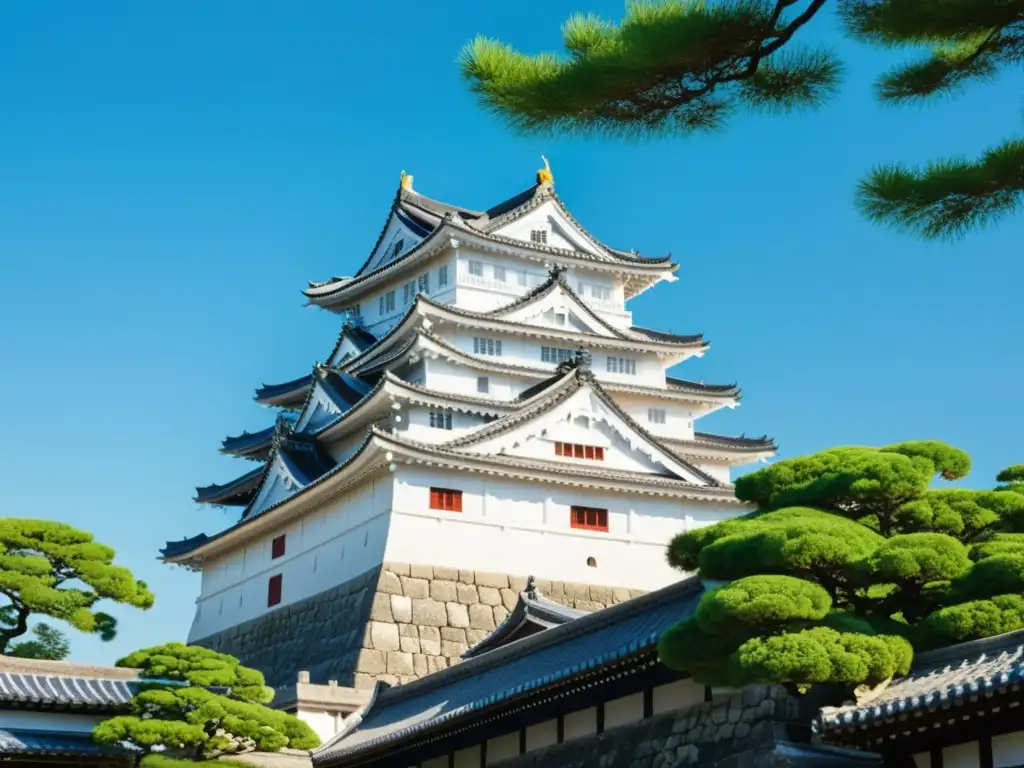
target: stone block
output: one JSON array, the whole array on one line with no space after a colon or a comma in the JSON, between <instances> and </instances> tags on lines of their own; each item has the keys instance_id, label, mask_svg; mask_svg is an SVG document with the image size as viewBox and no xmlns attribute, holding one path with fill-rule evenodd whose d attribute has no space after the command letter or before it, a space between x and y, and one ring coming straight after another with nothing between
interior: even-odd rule
<instances>
[{"instance_id":1,"label":"stone block","mask_svg":"<svg viewBox=\"0 0 1024 768\"><path fill-rule=\"evenodd\" d=\"M722 704L717 706L712 710L711 717L711 722L717 725L720 725L726 722L727 718L727 705Z\"/></svg>"},{"instance_id":2,"label":"stone block","mask_svg":"<svg viewBox=\"0 0 1024 768\"><path fill-rule=\"evenodd\" d=\"M647 590L630 589L631 598L635 598L647 594Z\"/></svg>"},{"instance_id":3,"label":"stone block","mask_svg":"<svg viewBox=\"0 0 1024 768\"><path fill-rule=\"evenodd\" d=\"M487 586L497 588L503 588L507 589L509 586L509 580L507 575L501 574L482 572L476 572L475 578L477 586Z\"/></svg>"},{"instance_id":4,"label":"stone block","mask_svg":"<svg viewBox=\"0 0 1024 768\"><path fill-rule=\"evenodd\" d=\"M507 588L505 588L500 590L500 595L504 606L510 613L514 608L518 601L518 594Z\"/></svg>"},{"instance_id":5,"label":"stone block","mask_svg":"<svg viewBox=\"0 0 1024 768\"><path fill-rule=\"evenodd\" d=\"M716 736L716 741L724 741L733 737L735 728L734 724L727 722L720 727Z\"/></svg>"},{"instance_id":6,"label":"stone block","mask_svg":"<svg viewBox=\"0 0 1024 768\"><path fill-rule=\"evenodd\" d=\"M387 683L388 685L397 686L400 682L399 677L396 675L389 674L385 674L378 677L378 680L383 683Z\"/></svg>"},{"instance_id":7,"label":"stone block","mask_svg":"<svg viewBox=\"0 0 1024 768\"><path fill-rule=\"evenodd\" d=\"M436 656L441 654L441 641L440 630L435 627L428 627L424 626L419 628L421 650L423 654Z\"/></svg>"},{"instance_id":8,"label":"stone block","mask_svg":"<svg viewBox=\"0 0 1024 768\"><path fill-rule=\"evenodd\" d=\"M375 685L376 679L371 675L363 673L354 673L354 687L357 689L372 689Z\"/></svg>"},{"instance_id":9,"label":"stone block","mask_svg":"<svg viewBox=\"0 0 1024 768\"><path fill-rule=\"evenodd\" d=\"M741 701L744 706L755 706L761 702L765 697L766 687L762 685L751 684L743 688L741 695Z\"/></svg>"},{"instance_id":10,"label":"stone block","mask_svg":"<svg viewBox=\"0 0 1024 768\"><path fill-rule=\"evenodd\" d=\"M504 608L505 607L500 605L493 608L493 612L496 625L500 625L501 623L505 621L509 614L508 610Z\"/></svg>"},{"instance_id":11,"label":"stone block","mask_svg":"<svg viewBox=\"0 0 1024 768\"><path fill-rule=\"evenodd\" d=\"M576 599L574 607L580 610L592 612L602 610L605 606L601 603L590 600Z\"/></svg>"},{"instance_id":12,"label":"stone block","mask_svg":"<svg viewBox=\"0 0 1024 768\"><path fill-rule=\"evenodd\" d=\"M429 673L427 656L421 653L416 653L413 657L414 673L420 677L424 676Z\"/></svg>"},{"instance_id":13,"label":"stone block","mask_svg":"<svg viewBox=\"0 0 1024 768\"><path fill-rule=\"evenodd\" d=\"M419 638L419 631L416 625L408 624L399 625L399 636L402 637Z\"/></svg>"},{"instance_id":14,"label":"stone block","mask_svg":"<svg viewBox=\"0 0 1024 768\"><path fill-rule=\"evenodd\" d=\"M434 578L434 570L432 566L416 565L411 565L409 576L416 578L431 580Z\"/></svg>"},{"instance_id":15,"label":"stone block","mask_svg":"<svg viewBox=\"0 0 1024 768\"><path fill-rule=\"evenodd\" d=\"M430 582L424 579L413 578L409 577L401 577L402 594L413 599L425 599L430 596L430 592L429 588Z\"/></svg>"},{"instance_id":16,"label":"stone block","mask_svg":"<svg viewBox=\"0 0 1024 768\"><path fill-rule=\"evenodd\" d=\"M397 625L386 623L373 621L370 623L371 639L374 649L386 651L398 651L400 646L398 629Z\"/></svg>"},{"instance_id":17,"label":"stone block","mask_svg":"<svg viewBox=\"0 0 1024 768\"><path fill-rule=\"evenodd\" d=\"M474 647L486 637L488 636L489 632L485 630L471 628L466 630L465 629L467 642L470 648Z\"/></svg>"},{"instance_id":18,"label":"stone block","mask_svg":"<svg viewBox=\"0 0 1024 768\"><path fill-rule=\"evenodd\" d=\"M527 577L509 576L509 588L518 593L519 592L525 591L528 579Z\"/></svg>"},{"instance_id":19,"label":"stone block","mask_svg":"<svg viewBox=\"0 0 1024 768\"><path fill-rule=\"evenodd\" d=\"M570 582L565 582L565 596L574 600L590 600L590 586L585 584Z\"/></svg>"},{"instance_id":20,"label":"stone block","mask_svg":"<svg viewBox=\"0 0 1024 768\"><path fill-rule=\"evenodd\" d=\"M381 592L376 592L373 596L370 615L370 620L390 623L394 621L391 606L391 599L392 595Z\"/></svg>"},{"instance_id":21,"label":"stone block","mask_svg":"<svg viewBox=\"0 0 1024 768\"><path fill-rule=\"evenodd\" d=\"M383 570L380 574L376 590L378 592L386 594L402 594L402 585L400 577L396 574L387 570Z\"/></svg>"},{"instance_id":22,"label":"stone block","mask_svg":"<svg viewBox=\"0 0 1024 768\"><path fill-rule=\"evenodd\" d=\"M431 673L437 672L448 667L447 660L444 656L436 655L432 656L427 656L426 658L428 674Z\"/></svg>"},{"instance_id":23,"label":"stone block","mask_svg":"<svg viewBox=\"0 0 1024 768\"><path fill-rule=\"evenodd\" d=\"M441 602L455 602L457 599L457 591L454 581L435 580L430 583L430 597Z\"/></svg>"},{"instance_id":24,"label":"stone block","mask_svg":"<svg viewBox=\"0 0 1024 768\"><path fill-rule=\"evenodd\" d=\"M747 736L750 732L750 727L748 723L744 722L740 722L735 725L734 730L734 734L736 738L743 738Z\"/></svg>"},{"instance_id":25,"label":"stone block","mask_svg":"<svg viewBox=\"0 0 1024 768\"><path fill-rule=\"evenodd\" d=\"M475 572L471 571L459 570L459 582L466 584L475 584Z\"/></svg>"},{"instance_id":26,"label":"stone block","mask_svg":"<svg viewBox=\"0 0 1024 768\"><path fill-rule=\"evenodd\" d=\"M465 643L467 642L467 637L466 630L462 628L450 627L444 627L440 629L440 638L447 641Z\"/></svg>"},{"instance_id":27,"label":"stone block","mask_svg":"<svg viewBox=\"0 0 1024 768\"><path fill-rule=\"evenodd\" d=\"M462 604L471 605L480 602L476 585L466 584L460 582L456 585L457 597L457 601Z\"/></svg>"},{"instance_id":28,"label":"stone block","mask_svg":"<svg viewBox=\"0 0 1024 768\"><path fill-rule=\"evenodd\" d=\"M362 647L365 648L372 649L373 647L371 633L371 628L368 622L364 627L363 634L363 638Z\"/></svg>"},{"instance_id":29,"label":"stone block","mask_svg":"<svg viewBox=\"0 0 1024 768\"><path fill-rule=\"evenodd\" d=\"M447 625L447 615L444 604L428 598L423 599L413 599L413 623L423 627L441 627Z\"/></svg>"},{"instance_id":30,"label":"stone block","mask_svg":"<svg viewBox=\"0 0 1024 768\"><path fill-rule=\"evenodd\" d=\"M631 599L631 591L627 588L614 588L612 592L613 603L618 603L625 602Z\"/></svg>"},{"instance_id":31,"label":"stone block","mask_svg":"<svg viewBox=\"0 0 1024 768\"><path fill-rule=\"evenodd\" d=\"M386 672L385 655L385 651L361 649L358 656L356 667L356 672L374 675Z\"/></svg>"},{"instance_id":32,"label":"stone block","mask_svg":"<svg viewBox=\"0 0 1024 768\"><path fill-rule=\"evenodd\" d=\"M418 638L410 637L400 637L400 650L403 652L417 654L421 652L420 642Z\"/></svg>"},{"instance_id":33,"label":"stone block","mask_svg":"<svg viewBox=\"0 0 1024 768\"><path fill-rule=\"evenodd\" d=\"M469 626L475 629L484 630L493 630L495 626L492 608L485 605L480 604L469 606Z\"/></svg>"},{"instance_id":34,"label":"stone block","mask_svg":"<svg viewBox=\"0 0 1024 768\"><path fill-rule=\"evenodd\" d=\"M390 571L399 576L410 576L410 567L408 564L398 563L384 563L383 570Z\"/></svg>"},{"instance_id":35,"label":"stone block","mask_svg":"<svg viewBox=\"0 0 1024 768\"><path fill-rule=\"evenodd\" d=\"M416 681L418 677L414 675L399 675L400 684L403 685Z\"/></svg>"},{"instance_id":36,"label":"stone block","mask_svg":"<svg viewBox=\"0 0 1024 768\"><path fill-rule=\"evenodd\" d=\"M467 606L452 602L446 603L447 621L448 627L458 627L463 628L471 626Z\"/></svg>"},{"instance_id":37,"label":"stone block","mask_svg":"<svg viewBox=\"0 0 1024 768\"><path fill-rule=\"evenodd\" d=\"M445 567L434 566L434 578L439 580L458 581L459 570Z\"/></svg>"},{"instance_id":38,"label":"stone block","mask_svg":"<svg viewBox=\"0 0 1024 768\"><path fill-rule=\"evenodd\" d=\"M479 597L479 602L489 606L496 606L502 604L501 596L498 589L491 587L484 587L482 586L477 588Z\"/></svg>"},{"instance_id":39,"label":"stone block","mask_svg":"<svg viewBox=\"0 0 1024 768\"><path fill-rule=\"evenodd\" d=\"M590 600L603 604L606 607L612 603L612 593L610 589L606 587L594 586L590 586Z\"/></svg>"},{"instance_id":40,"label":"stone block","mask_svg":"<svg viewBox=\"0 0 1024 768\"><path fill-rule=\"evenodd\" d=\"M390 595L390 611L393 621L406 624L412 621L412 605L411 598L400 595ZM375 598L380 595L375 595Z\"/></svg>"},{"instance_id":41,"label":"stone block","mask_svg":"<svg viewBox=\"0 0 1024 768\"><path fill-rule=\"evenodd\" d=\"M403 652L397 651L387 653L387 673L395 675L414 675L413 654L409 652Z\"/></svg>"},{"instance_id":42,"label":"stone block","mask_svg":"<svg viewBox=\"0 0 1024 768\"><path fill-rule=\"evenodd\" d=\"M454 663L460 659L463 654L469 649L466 643L461 643L444 640L442 640L442 656L450 660L450 663Z\"/></svg>"}]
</instances>

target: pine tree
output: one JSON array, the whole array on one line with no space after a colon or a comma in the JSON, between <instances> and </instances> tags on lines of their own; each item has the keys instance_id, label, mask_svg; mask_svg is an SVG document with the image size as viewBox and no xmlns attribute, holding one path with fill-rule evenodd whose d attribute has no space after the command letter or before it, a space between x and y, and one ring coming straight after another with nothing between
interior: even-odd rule
<instances>
[{"instance_id":1,"label":"pine tree","mask_svg":"<svg viewBox=\"0 0 1024 768\"><path fill-rule=\"evenodd\" d=\"M1009 490L931 489L933 479L957 480L968 473L971 461L965 453L940 442L907 442L881 448L838 448L778 463L737 480L736 496L759 506L755 513L677 536L668 548L669 563L683 571L698 571L709 586L694 615L670 629L661 639L660 652L665 663L709 684L740 685L751 682L875 684L908 670L914 649L932 648L1024 627L1024 533L1024 494Z\"/></svg>"},{"instance_id":2,"label":"pine tree","mask_svg":"<svg viewBox=\"0 0 1024 768\"><path fill-rule=\"evenodd\" d=\"M39 623L31 630L36 639L14 643L10 646L6 655L14 657L47 660L65 660L70 653L70 644L65 634L45 623Z\"/></svg>"},{"instance_id":3,"label":"pine tree","mask_svg":"<svg viewBox=\"0 0 1024 768\"><path fill-rule=\"evenodd\" d=\"M639 0L629 3L619 24L593 15L573 15L562 28L565 54L526 55L496 40L480 36L462 50L460 69L483 105L520 131L635 136L720 129L739 109L781 111L819 106L836 90L842 66L832 51L801 46L798 33L826 7L825 0ZM952 92L1024 62L1024 0L836 0L846 31L855 38L890 47L928 45L930 56L882 76L876 90L880 100L898 104ZM878 167L862 182L857 193L857 204L869 218L931 238L953 238L1015 210L1024 198L1024 140L1009 140L975 160L938 160L924 169L893 165Z\"/></svg>"},{"instance_id":4,"label":"pine tree","mask_svg":"<svg viewBox=\"0 0 1024 768\"><path fill-rule=\"evenodd\" d=\"M265 706L273 699L273 690L265 686L263 675L257 670L242 666L237 658L196 646L170 643L137 651L116 662L117 666L139 668L143 683L132 701L133 714L113 717L97 725L93 732L93 740L102 744L135 746L139 762L148 756L167 756L166 760L146 761L146 765L170 765L175 757L183 756L198 761L257 750L272 752L283 748L310 749L319 744L319 739L306 723L294 716Z\"/></svg>"},{"instance_id":5,"label":"pine tree","mask_svg":"<svg viewBox=\"0 0 1024 768\"><path fill-rule=\"evenodd\" d=\"M0 609L0 655L7 655L13 640L27 633L29 618L34 615L43 615L62 620L79 630L98 634L104 640L111 640L116 634L116 620L108 614L95 609L100 601L107 600L144 609L153 606L153 596L144 583L136 580L128 569L113 564L115 550L93 540L93 535L59 522L30 519L0 518Z\"/></svg>"}]
</instances>

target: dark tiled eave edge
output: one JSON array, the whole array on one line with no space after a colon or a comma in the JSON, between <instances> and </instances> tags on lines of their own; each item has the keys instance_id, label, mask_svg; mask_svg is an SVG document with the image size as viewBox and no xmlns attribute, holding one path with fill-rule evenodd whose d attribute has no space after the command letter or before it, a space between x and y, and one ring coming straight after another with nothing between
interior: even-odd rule
<instances>
[{"instance_id":1,"label":"dark tiled eave edge","mask_svg":"<svg viewBox=\"0 0 1024 768\"><path fill-rule=\"evenodd\" d=\"M691 577L664 588L604 609L461 662L457 665L394 688L380 690L368 706L364 716L378 706L383 707L396 700L413 697L433 689L441 688L492 667L503 665L516 658L530 655L543 649L598 630L669 601L698 596L703 588L698 577ZM321 765L353 753L367 751L430 730L435 730L456 719L514 699L529 697L532 692L555 683L563 682L607 664L653 649L661 635L660 631L627 643L612 651L584 660L560 671L498 692L446 713L438 718L385 734L347 749L330 749L331 741L313 752L314 764Z\"/></svg>"},{"instance_id":2,"label":"dark tiled eave edge","mask_svg":"<svg viewBox=\"0 0 1024 768\"><path fill-rule=\"evenodd\" d=\"M197 487L194 501L201 503L223 504L228 503L234 498L240 498L250 493L259 485L265 468L261 466L229 482L219 485L215 484L202 487Z\"/></svg>"},{"instance_id":3,"label":"dark tiled eave edge","mask_svg":"<svg viewBox=\"0 0 1024 768\"><path fill-rule=\"evenodd\" d=\"M941 710L947 713L950 708L965 705L977 698L991 696L1024 684L1024 629L996 636L967 642L918 655L908 676L894 681L873 700L861 705L854 704L822 709L817 725L819 731L836 733L846 730L861 730L885 726L889 721Z\"/></svg>"},{"instance_id":4,"label":"dark tiled eave edge","mask_svg":"<svg viewBox=\"0 0 1024 768\"><path fill-rule=\"evenodd\" d=\"M98 744L92 741L90 732L58 731L48 731L20 728L0 728L0 756L14 757L20 755L33 758L46 757L72 757L105 758L125 757L134 754L131 750L121 747Z\"/></svg>"},{"instance_id":5,"label":"dark tiled eave edge","mask_svg":"<svg viewBox=\"0 0 1024 768\"><path fill-rule=\"evenodd\" d=\"M754 452L771 451L778 450L774 439L766 435L759 438L748 438L744 436L737 437L720 435L709 433L695 432L695 439L691 441L678 441L698 446L719 447L733 449L746 449Z\"/></svg>"},{"instance_id":6,"label":"dark tiled eave edge","mask_svg":"<svg viewBox=\"0 0 1024 768\"><path fill-rule=\"evenodd\" d=\"M288 403L302 399L308 389L312 384L312 376L308 374L295 380L279 384L263 385L255 391L254 400L262 404L273 405Z\"/></svg>"},{"instance_id":7,"label":"dark tiled eave edge","mask_svg":"<svg viewBox=\"0 0 1024 768\"><path fill-rule=\"evenodd\" d=\"M229 436L222 441L220 452L233 455L247 457L270 448L273 436L277 429L276 424L268 428L251 433L245 432L237 436Z\"/></svg>"},{"instance_id":8,"label":"dark tiled eave edge","mask_svg":"<svg viewBox=\"0 0 1024 768\"><path fill-rule=\"evenodd\" d=\"M539 595L531 598L527 592L520 592L516 605L511 613L492 631L475 645L470 648L462 655L463 659L473 658L503 645L526 623L532 623L545 629L552 628L586 616L589 612L567 607L546 599Z\"/></svg>"},{"instance_id":9,"label":"dark tiled eave edge","mask_svg":"<svg viewBox=\"0 0 1024 768\"><path fill-rule=\"evenodd\" d=\"M7 672L0 672L0 708L37 709L72 711L77 710L120 712L128 708L139 681L117 679Z\"/></svg>"}]
</instances>

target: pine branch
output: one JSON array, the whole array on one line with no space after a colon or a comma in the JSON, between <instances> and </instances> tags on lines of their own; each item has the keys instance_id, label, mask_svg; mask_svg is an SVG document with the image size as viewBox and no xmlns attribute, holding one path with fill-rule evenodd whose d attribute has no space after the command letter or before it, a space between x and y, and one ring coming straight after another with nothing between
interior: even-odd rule
<instances>
[{"instance_id":1,"label":"pine branch","mask_svg":"<svg viewBox=\"0 0 1024 768\"><path fill-rule=\"evenodd\" d=\"M977 162L958 159L941 161L920 169L896 165L877 168L860 184L856 202L864 214L874 221L919 234L930 239L956 239L972 228L984 226L1015 211L1024 201L1024 140L1014 140L990 150Z\"/></svg>"}]
</instances>

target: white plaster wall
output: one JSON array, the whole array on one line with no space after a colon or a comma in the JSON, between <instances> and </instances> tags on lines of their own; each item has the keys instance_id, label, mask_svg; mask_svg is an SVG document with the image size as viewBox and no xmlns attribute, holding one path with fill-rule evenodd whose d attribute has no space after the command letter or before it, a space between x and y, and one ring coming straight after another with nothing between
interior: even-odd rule
<instances>
[{"instance_id":1,"label":"white plaster wall","mask_svg":"<svg viewBox=\"0 0 1024 768\"><path fill-rule=\"evenodd\" d=\"M453 760L454 768L480 768L481 762L481 747L477 745L472 747L455 751Z\"/></svg>"},{"instance_id":2,"label":"white plaster wall","mask_svg":"<svg viewBox=\"0 0 1024 768\"><path fill-rule=\"evenodd\" d=\"M658 397L616 392L614 397L617 404L646 430L657 436L681 440L692 440L695 430L700 429L699 425L695 426L697 421L712 411L699 404L666 400ZM649 409L658 409L665 411L665 424L650 421ZM659 389L667 388L663 376L661 382L657 385Z\"/></svg>"},{"instance_id":3,"label":"white plaster wall","mask_svg":"<svg viewBox=\"0 0 1024 768\"><path fill-rule=\"evenodd\" d=\"M409 304L403 302L404 297L402 286L415 280L418 286L419 277L425 274L429 275L429 285L426 295L441 303L454 303L456 292L456 266L454 255L448 250L423 263L415 270L403 274L382 285L376 290L360 299L360 310L364 326L379 339L384 336L407 311ZM380 312L380 297L392 291L395 293L395 302L393 311ZM445 286L439 286L439 271L445 265L448 269L448 280Z\"/></svg>"},{"instance_id":4,"label":"white plaster wall","mask_svg":"<svg viewBox=\"0 0 1024 768\"><path fill-rule=\"evenodd\" d=\"M978 743L975 741L944 748L942 752L943 761L942 759L943 768L979 768L980 762L980 755Z\"/></svg>"},{"instance_id":5,"label":"white plaster wall","mask_svg":"<svg viewBox=\"0 0 1024 768\"><path fill-rule=\"evenodd\" d=\"M557 743L558 726L557 720L553 719L526 727L526 750L527 752L547 747Z\"/></svg>"},{"instance_id":6,"label":"white plaster wall","mask_svg":"<svg viewBox=\"0 0 1024 768\"><path fill-rule=\"evenodd\" d=\"M674 710L689 707L703 703L705 699L705 686L694 681L690 677L675 682L655 687L653 691L653 714L657 715Z\"/></svg>"},{"instance_id":7,"label":"white plaster wall","mask_svg":"<svg viewBox=\"0 0 1024 768\"><path fill-rule=\"evenodd\" d=\"M1024 765L1024 731L992 736L993 768L1012 768L1016 766Z\"/></svg>"},{"instance_id":8,"label":"white plaster wall","mask_svg":"<svg viewBox=\"0 0 1024 768\"><path fill-rule=\"evenodd\" d=\"M189 637L190 642L296 602L343 583L382 562L388 534L388 515L392 499L392 483L390 475L383 475L332 499L326 506L285 524L257 540L207 563L203 571L201 594L197 601L197 611ZM267 605L267 588L269 577L282 573L282 602L270 609ZM286 553L282 558L271 559L271 541L282 533L286 535Z\"/></svg>"},{"instance_id":9,"label":"white plaster wall","mask_svg":"<svg viewBox=\"0 0 1024 768\"><path fill-rule=\"evenodd\" d=\"M487 754L486 765L489 766L503 760L519 755L519 732L514 732L487 741Z\"/></svg>"},{"instance_id":10,"label":"white plaster wall","mask_svg":"<svg viewBox=\"0 0 1024 768\"><path fill-rule=\"evenodd\" d=\"M438 391L467 394L479 397L488 397L500 400L516 399L521 392L537 382L537 377L515 376L487 371L470 369L443 359L427 359L426 364L426 376L424 386ZM477 392L477 380L479 376L487 376L490 389L486 395Z\"/></svg>"},{"instance_id":11,"label":"white plaster wall","mask_svg":"<svg viewBox=\"0 0 1024 768\"><path fill-rule=\"evenodd\" d=\"M366 428L360 428L344 436L329 443L321 442L320 444L328 453L336 463L341 464L348 460L363 443L366 438Z\"/></svg>"},{"instance_id":12,"label":"white plaster wall","mask_svg":"<svg viewBox=\"0 0 1024 768\"><path fill-rule=\"evenodd\" d=\"M698 504L638 494L613 493L544 485L522 481L400 465L395 473L394 507L385 560L397 562L434 563L467 569L537 576L543 578L649 590L662 587L681 579L681 574L668 566L664 557L665 546L676 533L740 514L742 508ZM609 509L609 533L572 529L570 522L570 508L573 504ZM463 511L459 513L429 510L430 486L463 490ZM598 562L596 568L586 565L591 556Z\"/></svg>"},{"instance_id":13,"label":"white plaster wall","mask_svg":"<svg viewBox=\"0 0 1024 768\"><path fill-rule=\"evenodd\" d=\"M605 714L604 728L609 729L643 720L643 692L638 692L620 698L608 701L604 704Z\"/></svg>"},{"instance_id":14,"label":"white plaster wall","mask_svg":"<svg viewBox=\"0 0 1024 768\"><path fill-rule=\"evenodd\" d=\"M563 717L564 733L564 740L567 741L592 735L597 732L597 711L595 707L586 709L567 714Z\"/></svg>"},{"instance_id":15,"label":"white plaster wall","mask_svg":"<svg viewBox=\"0 0 1024 768\"><path fill-rule=\"evenodd\" d=\"M400 425L403 437L428 443L438 443L450 440L477 429L486 423L482 416L455 411L452 412L452 428L448 430L430 426L430 414L432 409L417 405L404 407L401 412L402 418Z\"/></svg>"},{"instance_id":16,"label":"white plaster wall","mask_svg":"<svg viewBox=\"0 0 1024 768\"><path fill-rule=\"evenodd\" d=\"M344 720L342 715L330 712L298 709L295 715L308 724L320 738L321 742L325 742L339 732Z\"/></svg>"}]
</instances>

